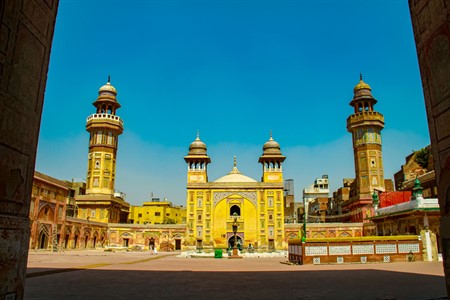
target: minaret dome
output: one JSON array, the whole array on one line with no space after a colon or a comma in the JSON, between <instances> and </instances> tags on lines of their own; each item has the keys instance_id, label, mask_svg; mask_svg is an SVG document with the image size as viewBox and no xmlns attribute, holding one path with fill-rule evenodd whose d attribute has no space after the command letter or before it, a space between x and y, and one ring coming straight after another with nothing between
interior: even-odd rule
<instances>
[{"instance_id":1,"label":"minaret dome","mask_svg":"<svg viewBox=\"0 0 450 300\"><path fill-rule=\"evenodd\" d=\"M190 144L189 149L188 155L206 155L207 153L207 149L206 144L202 141L200 140L199 135L197 132L197 136L195 140Z\"/></svg>"},{"instance_id":2,"label":"minaret dome","mask_svg":"<svg viewBox=\"0 0 450 300\"><path fill-rule=\"evenodd\" d=\"M263 155L281 155L281 151L279 143L274 140L272 136L272 134L270 134L270 138L269 139L263 146Z\"/></svg>"}]
</instances>

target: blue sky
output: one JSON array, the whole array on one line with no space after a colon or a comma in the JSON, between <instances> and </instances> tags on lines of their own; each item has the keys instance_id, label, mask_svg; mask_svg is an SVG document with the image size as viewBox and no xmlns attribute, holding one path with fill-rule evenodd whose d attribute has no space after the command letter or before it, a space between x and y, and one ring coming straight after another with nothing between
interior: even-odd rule
<instances>
[{"instance_id":1,"label":"blue sky","mask_svg":"<svg viewBox=\"0 0 450 300\"><path fill-rule=\"evenodd\" d=\"M147 200L150 193L163 197L177 204L185 204L186 168L183 158L199 129L201 139L207 144L212 163L209 167L209 179L214 180L230 171L233 165L233 155L237 156L240 172L259 180L262 168L257 162L271 129L287 158L284 164L285 179L294 178L296 199L301 201L301 190L323 174L329 174L332 190L337 190L345 177L354 177L353 153L350 134L346 130L346 118L353 112L349 104L361 71L378 103L374 108L385 116L385 128L382 132L386 178L391 178L404 162L405 155L430 143L419 71L407 0L390 0L228 1L209 0L163 1L87 1L61 0L53 43L39 142L36 169L56 178L82 180L86 175L88 144L88 134L85 130L86 117L95 112L92 102L96 99L98 88L105 83L110 73L112 84L118 89L118 99L122 107L117 113L125 121L125 130L119 141L116 188L127 194L127 201L136 206Z\"/></svg>"}]
</instances>

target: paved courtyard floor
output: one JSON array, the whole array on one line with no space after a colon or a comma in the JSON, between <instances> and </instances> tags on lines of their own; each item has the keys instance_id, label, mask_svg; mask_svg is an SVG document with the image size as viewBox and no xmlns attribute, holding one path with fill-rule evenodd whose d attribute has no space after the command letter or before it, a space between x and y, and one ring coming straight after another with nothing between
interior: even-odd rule
<instances>
[{"instance_id":1,"label":"paved courtyard floor","mask_svg":"<svg viewBox=\"0 0 450 300\"><path fill-rule=\"evenodd\" d=\"M205 258L185 258L177 257L171 253L160 253L153 255L148 252L112 252L90 251L72 251L61 253L39 252L30 252L25 290L25 299L261 299L447 299L442 262L430 262L327 265L286 265L287 258L246 258L237 260Z\"/></svg>"}]
</instances>

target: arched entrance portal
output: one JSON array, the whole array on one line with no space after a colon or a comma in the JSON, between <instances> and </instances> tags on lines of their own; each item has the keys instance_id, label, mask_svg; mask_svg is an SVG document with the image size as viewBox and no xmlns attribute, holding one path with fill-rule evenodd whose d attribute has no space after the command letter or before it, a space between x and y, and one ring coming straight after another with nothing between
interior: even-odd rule
<instances>
[{"instance_id":1,"label":"arched entrance portal","mask_svg":"<svg viewBox=\"0 0 450 300\"><path fill-rule=\"evenodd\" d=\"M236 237L237 240L237 244L238 248L242 249L243 243L242 239L238 234ZM233 248L234 246L234 235L232 236L228 239L228 244L230 248Z\"/></svg>"},{"instance_id":2,"label":"arched entrance portal","mask_svg":"<svg viewBox=\"0 0 450 300\"><path fill-rule=\"evenodd\" d=\"M41 231L39 238L39 247L37 248L42 249L47 249L48 247L48 237L46 233L42 232Z\"/></svg>"},{"instance_id":3,"label":"arched entrance portal","mask_svg":"<svg viewBox=\"0 0 450 300\"><path fill-rule=\"evenodd\" d=\"M155 241L153 237L149 239L149 250L154 250L155 248Z\"/></svg>"}]
</instances>

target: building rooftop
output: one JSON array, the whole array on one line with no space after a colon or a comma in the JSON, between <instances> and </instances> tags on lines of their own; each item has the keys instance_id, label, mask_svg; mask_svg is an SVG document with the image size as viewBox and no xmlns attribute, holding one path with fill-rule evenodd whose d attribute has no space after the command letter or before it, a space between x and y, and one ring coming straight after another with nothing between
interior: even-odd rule
<instances>
[{"instance_id":1,"label":"building rooftop","mask_svg":"<svg viewBox=\"0 0 450 300\"><path fill-rule=\"evenodd\" d=\"M435 211L439 212L439 204L437 198L429 198L425 199L418 197L417 199L413 199L409 201L382 208L376 209L374 218L397 214L413 211Z\"/></svg>"}]
</instances>

